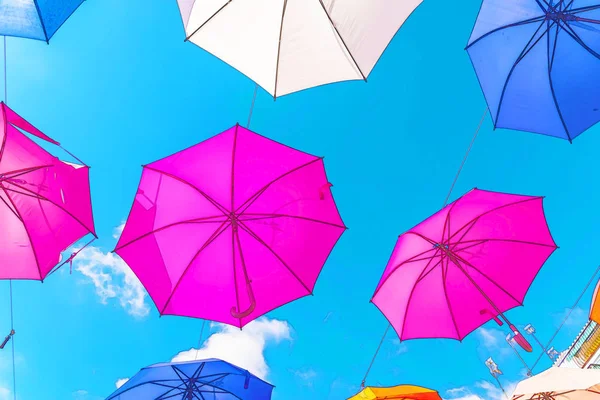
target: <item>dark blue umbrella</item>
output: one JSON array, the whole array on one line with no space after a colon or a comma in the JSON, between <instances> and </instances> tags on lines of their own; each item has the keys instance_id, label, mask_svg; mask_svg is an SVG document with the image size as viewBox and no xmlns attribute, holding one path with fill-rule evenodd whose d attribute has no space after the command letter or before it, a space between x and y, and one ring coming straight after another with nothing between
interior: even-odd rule
<instances>
[{"instance_id":1,"label":"dark blue umbrella","mask_svg":"<svg viewBox=\"0 0 600 400\"><path fill-rule=\"evenodd\" d=\"M48 42L50 39L61 26L81 4L85 0L2 0L0 3L0 36L12 36L40 40Z\"/></svg>"},{"instance_id":2,"label":"dark blue umbrella","mask_svg":"<svg viewBox=\"0 0 600 400\"><path fill-rule=\"evenodd\" d=\"M572 140L600 120L600 0L483 0L481 8L467 48L491 113L495 127L526 131Z\"/></svg>"},{"instance_id":3,"label":"dark blue umbrella","mask_svg":"<svg viewBox=\"0 0 600 400\"><path fill-rule=\"evenodd\" d=\"M273 386L242 369L218 359L209 359L190 362L156 364L143 369L106 400L164 400L168 399L177 400L270 400Z\"/></svg>"}]
</instances>

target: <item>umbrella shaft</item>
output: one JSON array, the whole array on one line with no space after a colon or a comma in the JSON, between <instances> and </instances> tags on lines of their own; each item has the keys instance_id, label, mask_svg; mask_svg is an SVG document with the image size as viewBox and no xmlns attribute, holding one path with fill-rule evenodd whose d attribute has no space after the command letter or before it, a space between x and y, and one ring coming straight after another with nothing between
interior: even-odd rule
<instances>
[{"instance_id":1,"label":"umbrella shaft","mask_svg":"<svg viewBox=\"0 0 600 400\"><path fill-rule=\"evenodd\" d=\"M480 293L490 305L501 319L502 319L510 326L511 330L515 330L514 326L510 322L500 310L487 295L467 272L460 264L458 259L459 257L454 254L447 251L448 256L453 262L463 273L471 283ZM469 264L461 258L459 259L467 264Z\"/></svg>"}]
</instances>

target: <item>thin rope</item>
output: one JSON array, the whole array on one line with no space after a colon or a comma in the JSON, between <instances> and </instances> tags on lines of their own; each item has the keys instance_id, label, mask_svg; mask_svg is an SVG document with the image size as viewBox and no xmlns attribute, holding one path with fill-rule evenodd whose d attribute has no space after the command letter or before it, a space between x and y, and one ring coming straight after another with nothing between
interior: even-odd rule
<instances>
[{"instance_id":1,"label":"thin rope","mask_svg":"<svg viewBox=\"0 0 600 400\"><path fill-rule=\"evenodd\" d=\"M461 173L464 166L469 155L473 145L479 133L483 123L487 114L487 107L483 114L470 144L454 179L444 203L444 207L446 206L452 193L456 183Z\"/></svg>"},{"instance_id":2,"label":"thin rope","mask_svg":"<svg viewBox=\"0 0 600 400\"><path fill-rule=\"evenodd\" d=\"M572 307L569 311L560 325L546 345L543 350L543 351L536 360L533 365L531 369L532 371L547 351L550 345L564 325L570 316L573 311L577 306L579 302L586 292L596 276L600 270L600 266L598 266L594 273Z\"/></svg>"},{"instance_id":3,"label":"thin rope","mask_svg":"<svg viewBox=\"0 0 600 400\"><path fill-rule=\"evenodd\" d=\"M4 100L7 105L8 100L7 95L7 60L6 41L6 37L5 35L3 39L4 43L3 47L4 59Z\"/></svg>"},{"instance_id":4,"label":"thin rope","mask_svg":"<svg viewBox=\"0 0 600 400\"><path fill-rule=\"evenodd\" d=\"M205 329L206 320L203 320L203 322L198 343L196 354L194 360L197 360L202 342L204 329Z\"/></svg>"},{"instance_id":5,"label":"thin rope","mask_svg":"<svg viewBox=\"0 0 600 400\"><path fill-rule=\"evenodd\" d=\"M256 84L254 91L253 97L249 113L247 124L247 128L249 129L254 108L258 90L258 84Z\"/></svg>"},{"instance_id":6,"label":"thin rope","mask_svg":"<svg viewBox=\"0 0 600 400\"><path fill-rule=\"evenodd\" d=\"M502 391L507 400L511 400L510 399L501 383L498 377L494 375L495 380L497 381L498 385Z\"/></svg>"},{"instance_id":7,"label":"thin rope","mask_svg":"<svg viewBox=\"0 0 600 400\"><path fill-rule=\"evenodd\" d=\"M484 112L477 128L460 166L444 202L444 207L446 206L461 172L464 166L472 148L475 141L479 133L488 111L486 107ZM361 384L363 388L365 386L366 380L374 362L378 354L386 336L392 324L388 324L383 336L377 349L373 357Z\"/></svg>"},{"instance_id":8,"label":"thin rope","mask_svg":"<svg viewBox=\"0 0 600 400\"><path fill-rule=\"evenodd\" d=\"M379 352L381 348L385 338L391 326L389 323L380 342L378 346L374 356L371 361L366 373L361 383L361 387L364 388L365 386L366 380L370 371Z\"/></svg>"},{"instance_id":9,"label":"thin rope","mask_svg":"<svg viewBox=\"0 0 600 400\"><path fill-rule=\"evenodd\" d=\"M13 380L13 395L15 400L17 399L16 390L16 378L15 355L15 344L14 339L15 341L14 334L11 339L12 355ZM13 305L13 299L12 280L9 280L10 304L10 308L11 330L11 335L14 331Z\"/></svg>"},{"instance_id":10,"label":"thin rope","mask_svg":"<svg viewBox=\"0 0 600 400\"><path fill-rule=\"evenodd\" d=\"M13 392L14 400L18 399L17 398L16 391L16 376L15 353L15 340L13 332L14 332L14 320L13 299L12 280L9 280L9 287L10 309L11 335L12 361L13 383ZM4 100L6 104L8 102L7 89L7 45L6 36L4 36L3 39L4 73Z\"/></svg>"}]
</instances>

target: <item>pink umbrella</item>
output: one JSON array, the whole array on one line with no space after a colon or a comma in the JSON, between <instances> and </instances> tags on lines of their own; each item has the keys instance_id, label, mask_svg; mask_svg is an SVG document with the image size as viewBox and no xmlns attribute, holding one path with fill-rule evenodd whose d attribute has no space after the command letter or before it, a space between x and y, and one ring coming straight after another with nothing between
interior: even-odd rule
<instances>
[{"instance_id":1,"label":"pink umbrella","mask_svg":"<svg viewBox=\"0 0 600 400\"><path fill-rule=\"evenodd\" d=\"M334 202L321 158L282 145L236 125L232 128L197 145L145 166L131 212L115 250L133 270L149 293L161 315L175 315L202 318L241 327L260 316L282 305L312 293L322 267L345 228Z\"/></svg>"},{"instance_id":2,"label":"pink umbrella","mask_svg":"<svg viewBox=\"0 0 600 400\"><path fill-rule=\"evenodd\" d=\"M505 321L514 334L515 339L526 351L531 351L531 346L503 313L522 304L527 291L541 267L557 247L550 233L543 210L543 198L499 193L474 189L399 237L398 241L373 297L372 301L387 318L402 340L422 338L447 338L460 340L485 323L493 319L500 325Z\"/></svg>"},{"instance_id":3,"label":"pink umbrella","mask_svg":"<svg viewBox=\"0 0 600 400\"><path fill-rule=\"evenodd\" d=\"M2 102L0 108L0 223L1 227L0 232L0 279L43 280L60 261L61 252L88 234L95 234L91 203L89 179L89 167L65 162L50 154L19 130L24 131L54 145L60 145L23 119Z\"/></svg>"}]
</instances>

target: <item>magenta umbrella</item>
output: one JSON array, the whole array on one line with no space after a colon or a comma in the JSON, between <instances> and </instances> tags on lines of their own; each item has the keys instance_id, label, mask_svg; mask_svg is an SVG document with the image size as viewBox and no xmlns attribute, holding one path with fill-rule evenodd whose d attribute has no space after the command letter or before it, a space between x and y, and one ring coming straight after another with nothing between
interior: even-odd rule
<instances>
[{"instance_id":1,"label":"magenta umbrella","mask_svg":"<svg viewBox=\"0 0 600 400\"><path fill-rule=\"evenodd\" d=\"M0 106L0 227L0 279L43 280L60 261L61 253L77 241L89 234L95 235L90 193L89 176L89 167L62 161L45 150L20 131L20 130L59 147L60 144L47 136L18 115L2 102Z\"/></svg>"},{"instance_id":2,"label":"magenta umbrella","mask_svg":"<svg viewBox=\"0 0 600 400\"><path fill-rule=\"evenodd\" d=\"M323 265L345 228L331 193L322 158L287 147L237 125L232 128L197 145L145 166L131 212L115 250L130 267L144 285L161 315L175 315L201 318L241 327L267 312L296 299L311 294Z\"/></svg>"},{"instance_id":3,"label":"magenta umbrella","mask_svg":"<svg viewBox=\"0 0 600 400\"><path fill-rule=\"evenodd\" d=\"M530 286L542 266L557 247L548 228L543 209L543 198L500 193L474 189L399 237L398 241L373 297L372 301L386 317L402 340L422 338L447 338L460 340L485 323L493 319L501 326L505 321L513 332L515 340L527 351L531 351L531 346L504 314L508 310L521 305Z\"/></svg>"}]
</instances>

